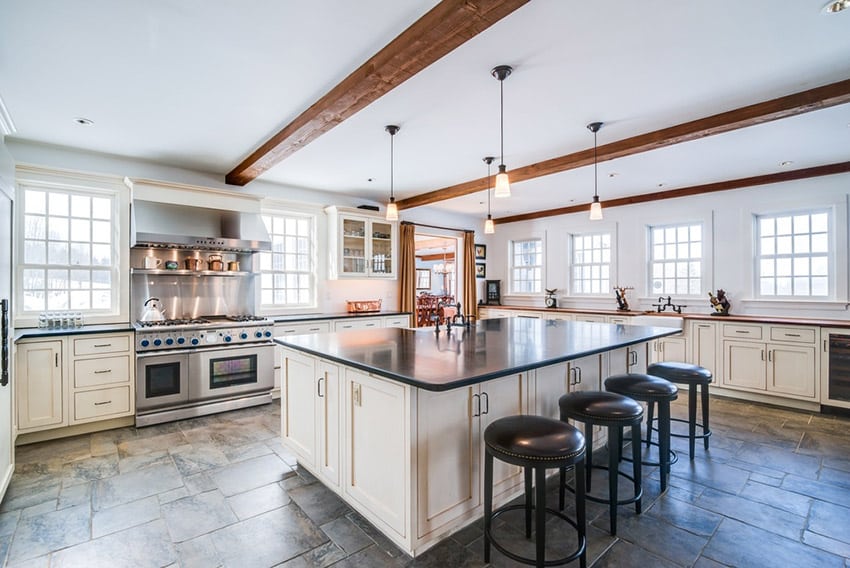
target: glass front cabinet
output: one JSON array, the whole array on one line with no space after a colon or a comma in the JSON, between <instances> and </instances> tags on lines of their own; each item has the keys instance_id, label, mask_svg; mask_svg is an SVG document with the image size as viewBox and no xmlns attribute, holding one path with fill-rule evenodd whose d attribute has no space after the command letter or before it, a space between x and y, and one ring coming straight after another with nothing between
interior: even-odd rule
<instances>
[{"instance_id":1,"label":"glass front cabinet","mask_svg":"<svg viewBox=\"0 0 850 568\"><path fill-rule=\"evenodd\" d=\"M397 278L398 226L397 222L387 221L381 216L372 216L360 210L342 208L333 206L326 208L330 232L329 238L331 278L357 277L384 278Z\"/></svg>"}]
</instances>

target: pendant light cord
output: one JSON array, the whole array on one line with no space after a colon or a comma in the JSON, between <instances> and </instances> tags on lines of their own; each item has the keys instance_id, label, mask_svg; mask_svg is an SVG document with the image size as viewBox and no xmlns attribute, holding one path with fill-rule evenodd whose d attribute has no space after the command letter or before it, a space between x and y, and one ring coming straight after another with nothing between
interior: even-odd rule
<instances>
[{"instance_id":1,"label":"pendant light cord","mask_svg":"<svg viewBox=\"0 0 850 568\"><path fill-rule=\"evenodd\" d=\"M597 159L597 136L598 128L594 133L594 197L598 199L598 179L597 166L598 168Z\"/></svg>"},{"instance_id":2,"label":"pendant light cord","mask_svg":"<svg viewBox=\"0 0 850 568\"><path fill-rule=\"evenodd\" d=\"M391 133L391 159L390 170L391 192L391 202L394 198L394 134Z\"/></svg>"},{"instance_id":3,"label":"pendant light cord","mask_svg":"<svg viewBox=\"0 0 850 568\"><path fill-rule=\"evenodd\" d=\"M487 165L488 169L487 184L488 208L488 219L491 215L490 192L491 167L491 162L488 162Z\"/></svg>"},{"instance_id":4,"label":"pendant light cord","mask_svg":"<svg viewBox=\"0 0 850 568\"><path fill-rule=\"evenodd\" d=\"M501 157L500 164L504 166L504 108L503 91L504 79L500 79L500 145L500 149Z\"/></svg>"}]
</instances>

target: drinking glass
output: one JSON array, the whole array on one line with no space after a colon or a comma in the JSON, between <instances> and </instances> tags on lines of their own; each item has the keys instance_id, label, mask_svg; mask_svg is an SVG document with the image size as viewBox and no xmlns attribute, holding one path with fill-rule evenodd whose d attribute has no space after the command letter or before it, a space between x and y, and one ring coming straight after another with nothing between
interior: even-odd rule
<instances>
[{"instance_id":1,"label":"drinking glass","mask_svg":"<svg viewBox=\"0 0 850 568\"><path fill-rule=\"evenodd\" d=\"M38 316L38 327L41 328L47 328L48 326L48 321L47 312L41 312Z\"/></svg>"}]
</instances>

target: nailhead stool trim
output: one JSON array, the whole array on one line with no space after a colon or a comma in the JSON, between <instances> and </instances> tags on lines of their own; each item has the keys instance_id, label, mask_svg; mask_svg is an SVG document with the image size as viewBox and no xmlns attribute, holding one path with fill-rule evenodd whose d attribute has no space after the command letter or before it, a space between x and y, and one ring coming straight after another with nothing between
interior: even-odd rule
<instances>
[{"instance_id":1,"label":"nailhead stool trim","mask_svg":"<svg viewBox=\"0 0 850 568\"><path fill-rule=\"evenodd\" d=\"M687 384L689 388L688 401L688 409L689 419L670 418L672 422L688 423L688 435L680 434L671 432L670 436L689 439L689 457L693 461L695 450L695 439L703 439L705 451L709 449L709 439L711 432L709 425L709 397L708 386L713 380L711 372L703 367L691 364L679 362L658 362L649 365L647 369L648 374L659 377L678 384ZM702 412L702 423L697 422L697 390L699 390L700 404ZM647 413L651 417L653 413L651 402ZM696 434L696 427L700 428L701 434ZM651 430L649 435L651 439Z\"/></svg>"},{"instance_id":2,"label":"nailhead stool trim","mask_svg":"<svg viewBox=\"0 0 850 568\"><path fill-rule=\"evenodd\" d=\"M636 514L641 514L641 500L642 496L640 450L640 427L643 415L643 407L630 398L613 393L601 391L580 391L564 395L559 399L560 419L565 422L570 419L584 423L587 452L585 474L586 491L590 492L592 468L608 470L608 499L586 494L586 499L596 502L609 504L610 534L616 535L616 521L617 505L635 503ZM593 432L594 425L607 426L609 439L609 455L608 466L594 466L592 462ZM622 450L620 443L623 427L632 427L633 471L631 476L619 470L620 455ZM618 479L620 475L632 481L635 495L626 499L618 499ZM566 468L560 470L559 497L560 509L564 508L565 489L575 491L566 484ZM580 473L577 469L575 473L577 487L579 482Z\"/></svg>"},{"instance_id":3,"label":"nailhead stool trim","mask_svg":"<svg viewBox=\"0 0 850 568\"><path fill-rule=\"evenodd\" d=\"M678 387L669 381L647 374L631 373L611 376L605 380L605 387L607 391L620 394L649 404L657 403L659 411L658 421L659 425L659 462L643 461L644 465L660 465L661 492L666 491L670 467L678 459L675 452L670 448L670 403L678 397ZM651 415L648 415L647 429L648 433L647 444L651 444Z\"/></svg>"},{"instance_id":4,"label":"nailhead stool trim","mask_svg":"<svg viewBox=\"0 0 850 568\"><path fill-rule=\"evenodd\" d=\"M540 567L562 565L579 558L581 568L586 568L586 524L584 479L585 459L585 438L579 430L561 421L538 416L516 415L498 419L489 425L485 430L484 561L490 563L490 544L513 561ZM493 520L506 511L525 509L526 538L531 538L532 508L535 513L536 543L536 554L534 559L520 556L510 551L493 538L491 529ZM546 469L573 467L582 481L576 483L576 517L574 521L559 511L546 507ZM506 505L493 512L493 474L494 458L523 468L525 477L525 503L521 505ZM576 529L578 546L570 555L554 560L545 560L546 517L547 513L565 521ZM534 502L532 507L532 475L535 483Z\"/></svg>"}]
</instances>

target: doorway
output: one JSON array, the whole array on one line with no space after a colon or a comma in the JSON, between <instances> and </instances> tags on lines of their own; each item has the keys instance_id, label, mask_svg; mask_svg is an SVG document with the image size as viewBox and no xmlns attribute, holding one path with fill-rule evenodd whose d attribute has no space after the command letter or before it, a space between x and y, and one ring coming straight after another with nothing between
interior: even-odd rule
<instances>
[{"instance_id":1,"label":"doorway","mask_svg":"<svg viewBox=\"0 0 850 568\"><path fill-rule=\"evenodd\" d=\"M439 303L462 303L461 288L457 284L462 273L461 244L459 237L421 232L417 231L414 238L415 248L416 287L416 327L433 325Z\"/></svg>"}]
</instances>

